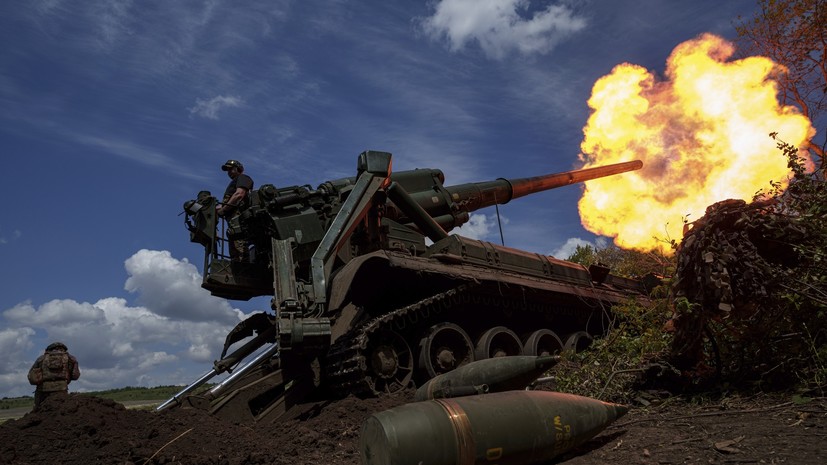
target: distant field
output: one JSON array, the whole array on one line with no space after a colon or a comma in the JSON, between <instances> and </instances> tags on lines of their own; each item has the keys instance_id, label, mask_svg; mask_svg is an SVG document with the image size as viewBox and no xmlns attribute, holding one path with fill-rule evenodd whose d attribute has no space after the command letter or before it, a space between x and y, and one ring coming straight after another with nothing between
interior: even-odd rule
<instances>
[{"instance_id":1,"label":"distant field","mask_svg":"<svg viewBox=\"0 0 827 465\"><path fill-rule=\"evenodd\" d=\"M168 399L181 390L183 386L160 386L151 388L135 387L128 387L110 390L80 393L83 395L90 395L113 400L118 402L141 401L150 401L162 399ZM0 411L5 410L19 408L32 408L35 399L31 396L23 396L25 397L4 398L0 399ZM201 386L199 390L211 387L212 385Z\"/></svg>"}]
</instances>

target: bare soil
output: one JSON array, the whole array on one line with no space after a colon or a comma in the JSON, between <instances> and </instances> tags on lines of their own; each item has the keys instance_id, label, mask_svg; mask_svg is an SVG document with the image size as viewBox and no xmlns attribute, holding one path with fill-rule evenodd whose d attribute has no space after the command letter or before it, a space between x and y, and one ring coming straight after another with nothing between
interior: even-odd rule
<instances>
[{"instance_id":1,"label":"bare soil","mask_svg":"<svg viewBox=\"0 0 827 465\"><path fill-rule=\"evenodd\" d=\"M72 394L62 398L51 398L21 418L0 425L0 463L5 464L292 464L350 465L359 463L359 434L361 425L371 414L410 401L414 393L409 391L399 395L368 399L350 397L334 402L301 404L291 411L291 419L274 424L249 426L231 423L194 409L175 409L159 413L145 410L127 410L122 404L96 397ZM630 412L594 438L550 463L585 464L663 464L706 463L729 464L827 464L827 398L813 399L806 403L793 403L789 395L759 395L747 398L730 397L704 405L690 404L676 398L668 398L647 406L632 406Z\"/></svg>"}]
</instances>

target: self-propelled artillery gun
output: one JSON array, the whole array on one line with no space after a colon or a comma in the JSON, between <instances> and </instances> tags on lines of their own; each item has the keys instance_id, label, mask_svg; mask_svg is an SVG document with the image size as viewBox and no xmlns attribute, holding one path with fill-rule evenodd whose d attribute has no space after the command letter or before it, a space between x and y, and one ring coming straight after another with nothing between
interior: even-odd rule
<instances>
[{"instance_id":1,"label":"self-propelled artillery gun","mask_svg":"<svg viewBox=\"0 0 827 465\"><path fill-rule=\"evenodd\" d=\"M504 179L448 186L438 168L391 172L391 153L367 151L358 156L357 176L325 182L313 189L309 186L277 187L268 183L251 192L250 207L228 221L216 216L217 199L205 191L184 205L190 240L205 247L203 287L218 297L245 300L258 296L271 296L271 312L256 313L232 330L213 369L158 408L187 403L236 420L271 421L281 415L291 403L311 391L335 394L394 392L479 359L502 356L554 354L566 347L578 348L611 326L611 306L635 297L646 299L642 282L612 275L606 267L581 265L447 232L469 221L472 212L546 190L638 169L643 165L637 161L521 179ZM242 239L249 245L249 260L237 262L227 254L228 242ZM198 386L224 371L233 373L208 391L194 395Z\"/></svg>"}]
</instances>

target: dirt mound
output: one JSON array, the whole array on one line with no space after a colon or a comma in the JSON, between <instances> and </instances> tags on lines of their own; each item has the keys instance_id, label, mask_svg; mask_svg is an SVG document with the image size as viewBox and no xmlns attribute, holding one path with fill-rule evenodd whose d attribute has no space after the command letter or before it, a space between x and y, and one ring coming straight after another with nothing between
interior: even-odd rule
<instances>
[{"instance_id":1,"label":"dirt mound","mask_svg":"<svg viewBox=\"0 0 827 465\"><path fill-rule=\"evenodd\" d=\"M339 401L303 404L290 411L291 419L274 424L253 426L234 424L193 409L176 409L160 413L142 410L127 410L119 403L90 396L78 395L49 399L38 409L17 420L11 420L0 426L0 464L164 464L173 463L196 464L354 465L359 463L358 445L360 424L371 414L411 400L412 392L398 396L363 400L351 397ZM638 406L595 438L557 460L572 464L757 463L823 464L827 455L827 399L815 399L803 404L795 404L787 398L760 397L741 400L731 398L704 406L688 404L672 399L644 407Z\"/></svg>"},{"instance_id":2,"label":"dirt mound","mask_svg":"<svg viewBox=\"0 0 827 465\"><path fill-rule=\"evenodd\" d=\"M159 413L145 410L128 410L120 403L91 396L71 394L67 396L47 399L40 407L17 420L11 420L0 426L0 463L19 464L141 464L145 463L230 464L291 464L296 465L325 463L331 465L358 463L358 438L360 425L370 414L407 401L412 394L402 396L363 400L350 397L334 403L308 404L297 407L291 414L294 418L277 424L249 426L231 423L196 409L175 409Z\"/></svg>"}]
</instances>

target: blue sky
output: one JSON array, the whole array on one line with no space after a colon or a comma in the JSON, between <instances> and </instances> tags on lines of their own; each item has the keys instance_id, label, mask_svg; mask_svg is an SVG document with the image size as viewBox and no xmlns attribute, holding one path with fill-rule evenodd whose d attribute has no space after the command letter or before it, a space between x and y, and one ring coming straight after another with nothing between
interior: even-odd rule
<instances>
[{"instance_id":1,"label":"blue sky","mask_svg":"<svg viewBox=\"0 0 827 465\"><path fill-rule=\"evenodd\" d=\"M564 171L574 168L589 111L586 102L595 81L623 61L661 73L673 47L706 31L733 39L733 20L754 12L754 0L637 1L525 1L515 0L369 1L295 0L230 1L30 0L0 3L0 152L4 164L3 205L0 233L0 397L31 394L25 372L50 341L62 340L79 359L83 376L71 386L76 391L189 382L212 366L228 330L247 313L268 308L267 298L237 303L213 297L199 287L203 248L189 242L179 211L201 189L222 193L228 179L219 166L228 158L241 159L257 184L304 185L354 175L357 154L367 149L393 152L395 169L442 168L448 184ZM576 244L601 240L580 226L576 204L581 190L570 187L519 200L501 208L506 245L565 258ZM479 212L463 234L499 242L494 210Z\"/></svg>"}]
</instances>

